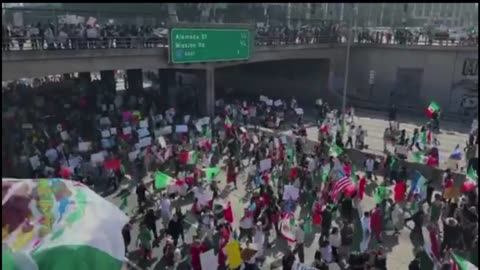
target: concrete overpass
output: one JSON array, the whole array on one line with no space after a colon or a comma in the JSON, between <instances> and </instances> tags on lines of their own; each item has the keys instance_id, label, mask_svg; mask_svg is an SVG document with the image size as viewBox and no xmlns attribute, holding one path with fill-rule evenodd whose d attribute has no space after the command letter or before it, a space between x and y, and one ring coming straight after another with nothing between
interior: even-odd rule
<instances>
[{"instance_id":1,"label":"concrete overpass","mask_svg":"<svg viewBox=\"0 0 480 270\"><path fill-rule=\"evenodd\" d=\"M127 70L127 78L133 77L131 84L141 87L141 83L133 82L141 79L141 69L153 69L168 73L164 78L171 76L172 70L192 69L200 72L207 71L206 76L202 75L209 90L207 106L213 106L215 84L221 82L224 87L238 87L255 91L271 85L269 92L279 97L291 97L294 93L304 97L308 100L325 96L326 91L333 96L342 91L345 71L345 44L310 44L302 45L256 47L252 56L248 61L196 64L179 64L173 65L168 63L168 48L124 49L69 50L39 51L18 51L2 52L2 80L12 80L24 77L38 77L54 74L101 71L102 77L113 78L112 71L120 69ZM470 93L461 86L462 82L475 80L478 75L478 47L390 45L370 44L352 44L348 95L353 99L363 99L373 103L385 105L392 101L420 109L424 108L425 104L433 100L437 101L445 111L454 112L459 110L459 100ZM312 79L294 78L269 74L272 70L282 66L290 66L286 62L300 59L323 60L323 67L312 73ZM253 78L246 72L254 66L270 62L274 62L266 68L262 80ZM368 77L371 70L376 71L375 86L369 86ZM306 86L298 86L298 81L305 81ZM275 63L283 60L281 65ZM478 85L475 92L478 96ZM297 91L297 86L302 89Z\"/></svg>"},{"instance_id":2,"label":"concrete overpass","mask_svg":"<svg viewBox=\"0 0 480 270\"><path fill-rule=\"evenodd\" d=\"M13 80L21 78L26 78L41 77L54 74L59 74L79 72L90 72L108 70L151 69L166 69L170 68L179 69L205 69L209 64L179 64L173 65L168 63L168 48L118 49L74 50L70 50L14 51L2 52L2 80ZM345 46L341 44L337 45L327 44L317 44L315 45L294 45L290 46L256 47L252 57L247 61L241 61L217 63L210 64L213 68L219 68L242 64L276 60L305 59L317 59L330 58L334 55L340 54L345 50Z\"/></svg>"}]
</instances>

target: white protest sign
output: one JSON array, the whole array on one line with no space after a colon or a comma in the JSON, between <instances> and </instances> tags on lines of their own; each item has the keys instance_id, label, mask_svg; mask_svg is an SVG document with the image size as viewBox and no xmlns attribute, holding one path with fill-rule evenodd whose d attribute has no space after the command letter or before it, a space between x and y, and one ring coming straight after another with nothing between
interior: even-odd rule
<instances>
[{"instance_id":1,"label":"white protest sign","mask_svg":"<svg viewBox=\"0 0 480 270\"><path fill-rule=\"evenodd\" d=\"M297 200L299 196L299 189L295 187L292 185L285 185L284 188L283 200L287 200L291 198L293 200Z\"/></svg>"},{"instance_id":2,"label":"white protest sign","mask_svg":"<svg viewBox=\"0 0 480 270\"><path fill-rule=\"evenodd\" d=\"M39 155L36 155L29 158L29 160L30 164L33 170L34 168L34 170L41 166L40 160L38 156Z\"/></svg>"},{"instance_id":3,"label":"white protest sign","mask_svg":"<svg viewBox=\"0 0 480 270\"><path fill-rule=\"evenodd\" d=\"M263 102L267 102L269 99L268 97L261 95L260 94L259 100Z\"/></svg>"},{"instance_id":4,"label":"white protest sign","mask_svg":"<svg viewBox=\"0 0 480 270\"><path fill-rule=\"evenodd\" d=\"M89 142L79 142L78 147L79 151L82 152L86 152L90 150L91 148L91 144L93 143Z\"/></svg>"},{"instance_id":5,"label":"white protest sign","mask_svg":"<svg viewBox=\"0 0 480 270\"><path fill-rule=\"evenodd\" d=\"M317 105L322 105L323 103L322 99L317 99L316 102Z\"/></svg>"},{"instance_id":6,"label":"white protest sign","mask_svg":"<svg viewBox=\"0 0 480 270\"><path fill-rule=\"evenodd\" d=\"M196 122L199 123L202 125L206 125L210 123L210 117L204 117L200 119Z\"/></svg>"},{"instance_id":7,"label":"white protest sign","mask_svg":"<svg viewBox=\"0 0 480 270\"><path fill-rule=\"evenodd\" d=\"M158 142L162 148L165 148L167 145L165 140L163 136L161 136L157 138Z\"/></svg>"},{"instance_id":8,"label":"white protest sign","mask_svg":"<svg viewBox=\"0 0 480 270\"><path fill-rule=\"evenodd\" d=\"M131 127L124 127L122 131L123 135L127 135L131 134L132 130Z\"/></svg>"},{"instance_id":9,"label":"white protest sign","mask_svg":"<svg viewBox=\"0 0 480 270\"><path fill-rule=\"evenodd\" d=\"M189 122L191 117L189 116L191 115L185 115L184 118L184 123L187 124L189 123L187 122Z\"/></svg>"},{"instance_id":10,"label":"white protest sign","mask_svg":"<svg viewBox=\"0 0 480 270\"><path fill-rule=\"evenodd\" d=\"M102 104L101 107L103 112L104 110L104 112L107 111L107 105L106 104Z\"/></svg>"},{"instance_id":11,"label":"white protest sign","mask_svg":"<svg viewBox=\"0 0 480 270\"><path fill-rule=\"evenodd\" d=\"M94 164L103 163L104 161L104 153L102 152L97 152L99 153L91 154L91 162Z\"/></svg>"},{"instance_id":12,"label":"white protest sign","mask_svg":"<svg viewBox=\"0 0 480 270\"><path fill-rule=\"evenodd\" d=\"M110 137L110 133L109 130L104 130L101 132L102 138L106 138Z\"/></svg>"},{"instance_id":13,"label":"white protest sign","mask_svg":"<svg viewBox=\"0 0 480 270\"><path fill-rule=\"evenodd\" d=\"M97 21L97 19L93 17L89 17L88 22L87 20L87 25L89 25L93 27L93 25L94 27Z\"/></svg>"},{"instance_id":14,"label":"white protest sign","mask_svg":"<svg viewBox=\"0 0 480 270\"><path fill-rule=\"evenodd\" d=\"M141 128L148 128L148 120L143 120L139 122L140 129Z\"/></svg>"},{"instance_id":15,"label":"white protest sign","mask_svg":"<svg viewBox=\"0 0 480 270\"><path fill-rule=\"evenodd\" d=\"M249 108L249 116L252 117L256 117L257 114L256 107L253 107L253 106Z\"/></svg>"},{"instance_id":16,"label":"white protest sign","mask_svg":"<svg viewBox=\"0 0 480 270\"><path fill-rule=\"evenodd\" d=\"M186 125L176 125L175 130L176 133L184 133L188 132L188 126Z\"/></svg>"},{"instance_id":17,"label":"white protest sign","mask_svg":"<svg viewBox=\"0 0 480 270\"><path fill-rule=\"evenodd\" d=\"M217 116L214 120L214 124L217 124L221 122L221 121L220 117Z\"/></svg>"},{"instance_id":18,"label":"white protest sign","mask_svg":"<svg viewBox=\"0 0 480 270\"><path fill-rule=\"evenodd\" d=\"M142 138L150 135L149 131L145 128L141 128L143 129L138 129L137 132L139 138Z\"/></svg>"},{"instance_id":19,"label":"white protest sign","mask_svg":"<svg viewBox=\"0 0 480 270\"><path fill-rule=\"evenodd\" d=\"M67 131L62 131L60 135L61 135L61 139L64 141L66 141L70 139L70 137Z\"/></svg>"},{"instance_id":20,"label":"white protest sign","mask_svg":"<svg viewBox=\"0 0 480 270\"><path fill-rule=\"evenodd\" d=\"M81 162L81 158L79 157L74 157L76 158L69 159L68 162L69 167L74 168L79 167Z\"/></svg>"},{"instance_id":21,"label":"white protest sign","mask_svg":"<svg viewBox=\"0 0 480 270\"><path fill-rule=\"evenodd\" d=\"M318 270L318 269L307 265L299 262L298 261L294 261L294 262L292 266L291 270ZM329 269L331 269L330 267L329 265Z\"/></svg>"},{"instance_id":22,"label":"white protest sign","mask_svg":"<svg viewBox=\"0 0 480 270\"><path fill-rule=\"evenodd\" d=\"M211 249L210 250L201 254L200 253L201 269L217 269L218 267L218 259L216 255L215 257L214 251L215 250Z\"/></svg>"},{"instance_id":23,"label":"white protest sign","mask_svg":"<svg viewBox=\"0 0 480 270\"><path fill-rule=\"evenodd\" d=\"M140 152L138 151L140 150L136 150L134 151L129 153L128 156L130 161L134 161L138 156Z\"/></svg>"},{"instance_id":24,"label":"white protest sign","mask_svg":"<svg viewBox=\"0 0 480 270\"><path fill-rule=\"evenodd\" d=\"M244 127L240 127L240 129L242 133L246 133L247 131Z\"/></svg>"},{"instance_id":25,"label":"white protest sign","mask_svg":"<svg viewBox=\"0 0 480 270\"><path fill-rule=\"evenodd\" d=\"M104 117L100 118L100 125L111 125L111 123L108 117Z\"/></svg>"},{"instance_id":26,"label":"white protest sign","mask_svg":"<svg viewBox=\"0 0 480 270\"><path fill-rule=\"evenodd\" d=\"M170 134L172 133L172 126L167 126L156 130L155 133L155 135L156 137Z\"/></svg>"},{"instance_id":27,"label":"white protest sign","mask_svg":"<svg viewBox=\"0 0 480 270\"><path fill-rule=\"evenodd\" d=\"M395 153L398 155L402 155L406 157L408 156L408 146L396 145L395 148Z\"/></svg>"},{"instance_id":28,"label":"white protest sign","mask_svg":"<svg viewBox=\"0 0 480 270\"><path fill-rule=\"evenodd\" d=\"M197 198L199 206L206 206L210 204L208 203L212 200L213 196L213 192L209 190L203 190L203 192L198 192L194 194L194 197Z\"/></svg>"},{"instance_id":29,"label":"white protest sign","mask_svg":"<svg viewBox=\"0 0 480 270\"><path fill-rule=\"evenodd\" d=\"M272 100L268 99L270 100L265 101L266 105L268 106L272 106L273 104L273 100Z\"/></svg>"},{"instance_id":30,"label":"white protest sign","mask_svg":"<svg viewBox=\"0 0 480 270\"><path fill-rule=\"evenodd\" d=\"M280 144L278 138L274 138L274 144L275 148L279 148Z\"/></svg>"},{"instance_id":31,"label":"white protest sign","mask_svg":"<svg viewBox=\"0 0 480 270\"><path fill-rule=\"evenodd\" d=\"M303 109L301 108L296 108L295 111L298 115L303 115L304 113Z\"/></svg>"},{"instance_id":32,"label":"white protest sign","mask_svg":"<svg viewBox=\"0 0 480 270\"><path fill-rule=\"evenodd\" d=\"M117 133L117 128L110 128L110 131L111 135L116 135Z\"/></svg>"},{"instance_id":33,"label":"white protest sign","mask_svg":"<svg viewBox=\"0 0 480 270\"><path fill-rule=\"evenodd\" d=\"M263 172L270 169L272 167L272 163L271 159L265 159L260 161L260 171Z\"/></svg>"},{"instance_id":34,"label":"white protest sign","mask_svg":"<svg viewBox=\"0 0 480 270\"><path fill-rule=\"evenodd\" d=\"M152 138L150 137L146 137L141 139L140 138L139 145L141 148L146 147L150 145L151 145L152 141Z\"/></svg>"},{"instance_id":35,"label":"white protest sign","mask_svg":"<svg viewBox=\"0 0 480 270\"><path fill-rule=\"evenodd\" d=\"M255 134L254 136L253 134L252 139L254 143L254 144L258 144L259 142L258 138Z\"/></svg>"},{"instance_id":36,"label":"white protest sign","mask_svg":"<svg viewBox=\"0 0 480 270\"><path fill-rule=\"evenodd\" d=\"M274 103L275 106L277 107L282 105L282 101L279 99L280 100L276 100Z\"/></svg>"}]
</instances>

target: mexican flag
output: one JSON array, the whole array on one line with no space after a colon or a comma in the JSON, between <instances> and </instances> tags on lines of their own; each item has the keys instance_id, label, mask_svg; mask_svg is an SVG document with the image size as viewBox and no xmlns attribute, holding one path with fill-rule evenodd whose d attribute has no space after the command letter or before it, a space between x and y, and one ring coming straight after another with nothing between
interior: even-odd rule
<instances>
[{"instance_id":1,"label":"mexican flag","mask_svg":"<svg viewBox=\"0 0 480 270\"><path fill-rule=\"evenodd\" d=\"M334 157L338 157L339 156L343 153L343 149L337 145L335 144L331 144L333 145L330 145L329 151L329 155Z\"/></svg>"},{"instance_id":2,"label":"mexican flag","mask_svg":"<svg viewBox=\"0 0 480 270\"><path fill-rule=\"evenodd\" d=\"M320 132L325 133L327 133L329 129L328 121L327 117L326 119L324 119L320 127Z\"/></svg>"},{"instance_id":3,"label":"mexican flag","mask_svg":"<svg viewBox=\"0 0 480 270\"><path fill-rule=\"evenodd\" d=\"M453 263L454 261L453 267L452 265L452 270L478 270L478 267L473 264L462 257L454 253L452 253Z\"/></svg>"},{"instance_id":4,"label":"mexican flag","mask_svg":"<svg viewBox=\"0 0 480 270\"><path fill-rule=\"evenodd\" d=\"M196 151L183 151L180 157L180 162L183 164L191 165L195 165L197 163L198 159L198 152Z\"/></svg>"},{"instance_id":5,"label":"mexican flag","mask_svg":"<svg viewBox=\"0 0 480 270\"><path fill-rule=\"evenodd\" d=\"M436 102L432 101L428 107L426 111L428 116L428 117L432 118L433 114L434 113L439 111L440 109L439 105Z\"/></svg>"},{"instance_id":6,"label":"mexican flag","mask_svg":"<svg viewBox=\"0 0 480 270\"><path fill-rule=\"evenodd\" d=\"M474 167L470 167L467 172L466 177L466 179L462 187L462 192L467 192L475 189L475 188L478 184L478 177L477 172L472 168Z\"/></svg>"},{"instance_id":7,"label":"mexican flag","mask_svg":"<svg viewBox=\"0 0 480 270\"><path fill-rule=\"evenodd\" d=\"M225 118L225 120L224 125L226 129L228 129L232 128L233 125L231 121L228 116Z\"/></svg>"},{"instance_id":8,"label":"mexican flag","mask_svg":"<svg viewBox=\"0 0 480 270\"><path fill-rule=\"evenodd\" d=\"M423 153L419 151L415 151L417 152L412 152L412 158L414 162L424 164L426 163L427 159Z\"/></svg>"},{"instance_id":9,"label":"mexican flag","mask_svg":"<svg viewBox=\"0 0 480 270\"><path fill-rule=\"evenodd\" d=\"M156 172L155 175L155 181L154 185L156 189L162 189L167 187L176 180L164 173L160 172Z\"/></svg>"},{"instance_id":10,"label":"mexican flag","mask_svg":"<svg viewBox=\"0 0 480 270\"><path fill-rule=\"evenodd\" d=\"M217 167L209 167L211 168L207 168L203 169L206 175L206 180L210 182L217 176L220 171L221 170Z\"/></svg>"},{"instance_id":11,"label":"mexican flag","mask_svg":"<svg viewBox=\"0 0 480 270\"><path fill-rule=\"evenodd\" d=\"M355 185L357 188L358 186L358 179L356 174L356 170L354 165L352 165L352 169L351 173L350 178Z\"/></svg>"},{"instance_id":12,"label":"mexican flag","mask_svg":"<svg viewBox=\"0 0 480 270\"><path fill-rule=\"evenodd\" d=\"M2 179L2 190L6 193L2 198L2 213L3 217L2 238L2 270L20 270L27 269L50 270L62 270L66 269L81 270L101 270L106 269L121 270L124 260L124 245L121 232L122 228L129 220L127 216L113 204L101 197L84 185L73 181L55 178L51 179Z\"/></svg>"}]
</instances>

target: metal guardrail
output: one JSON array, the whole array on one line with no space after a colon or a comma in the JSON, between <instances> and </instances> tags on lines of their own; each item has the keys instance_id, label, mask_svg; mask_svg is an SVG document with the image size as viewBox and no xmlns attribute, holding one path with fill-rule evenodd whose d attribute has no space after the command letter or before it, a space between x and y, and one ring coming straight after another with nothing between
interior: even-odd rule
<instances>
[{"instance_id":1,"label":"metal guardrail","mask_svg":"<svg viewBox=\"0 0 480 270\"><path fill-rule=\"evenodd\" d=\"M148 37L117 37L83 38L58 37L54 39L48 39L37 37L13 37L2 40L2 51L44 50L72 50L95 49L130 49L149 48L168 47L168 38L152 36ZM346 38L340 35L323 35L305 38L306 37L267 37L256 35L254 42L254 46L286 46L324 44L335 44L346 43ZM454 47L475 47L479 44L475 42L442 42L434 40L431 44L428 40L422 40L415 42L411 42L403 43L398 40L393 39L388 42L385 40L381 42L373 40L353 40L352 45L362 45L366 46L370 45L395 46L431 46Z\"/></svg>"},{"instance_id":2,"label":"metal guardrail","mask_svg":"<svg viewBox=\"0 0 480 270\"><path fill-rule=\"evenodd\" d=\"M41 38L11 38L2 40L2 51L12 51L35 50L73 50L96 49L128 49L149 48L166 47L168 44L166 38L154 37L103 37L101 38L60 38L62 39L57 38L52 40Z\"/></svg>"}]
</instances>

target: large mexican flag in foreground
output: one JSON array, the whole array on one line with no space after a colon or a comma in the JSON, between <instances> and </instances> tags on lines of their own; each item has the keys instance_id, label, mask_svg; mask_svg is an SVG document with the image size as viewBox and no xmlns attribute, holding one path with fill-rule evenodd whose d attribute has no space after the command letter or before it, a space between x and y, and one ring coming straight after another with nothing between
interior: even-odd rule
<instances>
[{"instance_id":1,"label":"large mexican flag in foreground","mask_svg":"<svg viewBox=\"0 0 480 270\"><path fill-rule=\"evenodd\" d=\"M105 269L120 270L124 260L124 245L121 233L122 228L128 221L128 217L114 205L101 197L87 187L79 183L61 179L2 179L2 270L101 270Z\"/></svg>"}]
</instances>

